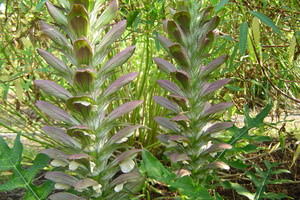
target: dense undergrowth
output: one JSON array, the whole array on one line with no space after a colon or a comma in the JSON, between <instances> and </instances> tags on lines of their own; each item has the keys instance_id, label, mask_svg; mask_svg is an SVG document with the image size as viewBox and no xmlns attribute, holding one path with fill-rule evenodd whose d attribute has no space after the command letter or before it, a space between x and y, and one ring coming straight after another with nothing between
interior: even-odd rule
<instances>
[{"instance_id":1,"label":"dense undergrowth","mask_svg":"<svg viewBox=\"0 0 300 200\"><path fill-rule=\"evenodd\" d=\"M266 1L256 2L240 0L186 1L132 1L126 0L100 1L84 0L62 1L23 1L0 1L1 36L0 57L1 112L0 119L1 131L6 138L9 133L17 134L15 140L0 138L0 168L3 179L0 190L7 191L23 188L25 192L20 194L26 199L88 199L151 199L297 199L299 194L290 192L299 185L300 178L298 170L300 149L300 134L293 116L298 115L299 78L300 6L297 1ZM225 115L219 112L226 110Z\"/></svg>"}]
</instances>

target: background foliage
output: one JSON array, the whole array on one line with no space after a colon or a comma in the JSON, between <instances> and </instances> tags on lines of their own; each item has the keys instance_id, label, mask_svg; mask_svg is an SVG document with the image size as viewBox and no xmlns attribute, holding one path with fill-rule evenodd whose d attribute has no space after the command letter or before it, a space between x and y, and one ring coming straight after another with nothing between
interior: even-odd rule
<instances>
[{"instance_id":1,"label":"background foliage","mask_svg":"<svg viewBox=\"0 0 300 200\"><path fill-rule=\"evenodd\" d=\"M281 1L262 0L258 1L236 0L212 0L204 2L204 6L214 6L214 13L221 18L221 23L215 33L218 37L210 53L215 57L225 54L231 55L220 73L213 74L216 80L221 77L234 79L231 83L214 98L214 102L229 101L235 102L235 107L230 109L224 118L236 120L239 127L241 115L247 114L246 104L256 115L272 101L273 107L267 124L250 130L250 134L261 136L271 136L275 141L267 151L292 151L294 157L289 157L289 161L285 166L291 166L295 163L300 152L299 142L300 136L298 126L287 117L299 115L299 88L300 20L300 5L297 0ZM1 28L0 41L0 93L1 91L0 117L1 133L15 133L22 132L22 136L29 139L30 145L48 147L53 145L52 140L43 140L44 136L39 132L39 128L44 122L51 123L33 104L38 100L50 100L59 103L56 99L39 92L33 85L34 79L41 79L54 80L61 85L65 85L64 81L41 60L36 51L37 48L55 50L52 42L43 35L39 26L39 20L51 22L50 17L44 5L46 1L29 0L9 0L0 2L0 24ZM120 96L130 99L137 99L144 100L144 104L131 115L124 117L126 121L146 126L150 128L141 130L136 138L128 142L136 146L149 149L155 155L161 155L162 149L156 137L160 132L153 118L166 114L166 111L153 102L152 97L156 95L164 96L163 92L159 87L155 80L168 78L166 74L159 72L152 58L157 57L166 57L166 52L159 42L157 36L163 32L161 21L169 17L169 8L175 6L176 0L157 0L153 1L145 0L140 1L120 0L120 13L117 20L127 19L128 23L126 32L122 37L120 45L111 53L111 57L127 46L136 45L135 53L128 63L121 67L120 74L132 71L140 71L137 80L122 90ZM244 153L254 151L247 141L239 145L241 160L245 160ZM36 157L28 154L25 149L25 156L32 160ZM117 102L121 105L127 99L121 99ZM264 149L263 145L256 150ZM240 163L237 158L235 163ZM115 77L119 76L118 72Z\"/></svg>"}]
</instances>

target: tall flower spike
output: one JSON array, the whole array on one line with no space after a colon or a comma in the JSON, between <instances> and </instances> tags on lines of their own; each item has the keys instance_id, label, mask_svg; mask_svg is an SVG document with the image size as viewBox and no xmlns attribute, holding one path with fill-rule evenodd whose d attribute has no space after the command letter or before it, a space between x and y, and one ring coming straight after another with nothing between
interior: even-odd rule
<instances>
[{"instance_id":1,"label":"tall flower spike","mask_svg":"<svg viewBox=\"0 0 300 200\"><path fill-rule=\"evenodd\" d=\"M159 40L176 62L172 65L169 61L159 58L154 58L154 60L160 70L171 75L173 82L166 80L157 80L159 85L170 93L169 98L154 96L153 98L158 104L171 111L171 118L168 118L159 116L154 118L156 122L165 128L169 129L168 134L159 135L158 137L166 146L166 150L165 154L168 155L176 170L184 169L190 171L195 180L201 182L207 174L206 171L214 167L211 166L227 168L226 164L221 165L212 163L212 154L232 147L227 144L220 143L211 135L233 125L230 122L214 124L213 121L215 113L220 112L233 105L230 103L220 103L212 106L208 102L212 93L232 80L225 79L209 83L211 81L210 74L226 62L227 55L221 56L209 63L206 62L207 58L207 46L212 43L211 33L217 26L219 22L219 18L215 17L208 19L210 9L200 10L201 4L197 1L178 1L178 8L173 10L173 18L163 23L169 39L159 35Z\"/></svg>"},{"instance_id":2,"label":"tall flower spike","mask_svg":"<svg viewBox=\"0 0 300 200\"><path fill-rule=\"evenodd\" d=\"M115 95L123 87L133 81L138 76L137 72L129 73L113 80L111 76L116 68L125 63L133 54L135 47L129 47L116 55L111 59L106 59L106 55L113 49L114 42L119 39L126 27L126 20L109 26L116 14L118 4L117 0L113 0L103 11L103 4L96 3L92 0L69 0L70 6L66 6L66 14L48 2L47 7L54 20L59 24L66 34L64 34L54 27L41 21L41 26L44 32L57 46L69 63L63 61L49 52L42 50L38 50L40 54L50 66L69 82L68 90L53 81L41 80L36 80L35 84L45 92L63 101L64 105L57 106L44 101L37 101L36 106L49 117L61 123L58 127L46 126L41 129L45 134L57 142L57 149L48 149L41 151L53 159L50 164L56 167L60 167L59 171L47 172L46 178L55 182L57 189L65 190L51 195L49 199L61 200L70 199L97 199L101 200L122 199L127 199L128 191L136 192L143 183L143 177L136 170L134 158L141 150L135 149L124 144L134 133L138 129L143 126L137 125L132 125L117 129L115 128L119 123L114 122L122 116L130 112L140 105L143 101L130 101L118 106L111 105L112 99L116 99Z\"/></svg>"}]
</instances>

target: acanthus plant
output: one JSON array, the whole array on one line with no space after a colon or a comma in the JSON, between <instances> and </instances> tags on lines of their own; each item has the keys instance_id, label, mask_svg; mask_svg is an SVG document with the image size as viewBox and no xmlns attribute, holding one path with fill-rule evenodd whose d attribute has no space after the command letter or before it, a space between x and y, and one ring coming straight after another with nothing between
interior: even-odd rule
<instances>
[{"instance_id":1,"label":"acanthus plant","mask_svg":"<svg viewBox=\"0 0 300 200\"><path fill-rule=\"evenodd\" d=\"M211 74L223 64L224 64L228 56L223 55L210 62L208 61L209 55L209 51L215 36L214 32L219 22L219 18L217 16L210 18L212 8L201 9L201 3L197 1L179 1L177 10L171 9L172 18L163 22L163 24L169 38L159 35L159 39L161 43L175 61L175 65L165 59L159 58L153 58L160 70L169 74L173 81L165 80L158 80L158 85L169 92L167 98L160 96L153 96L154 100L163 107L169 110L168 117L158 116L154 118L157 123L168 130L166 134L162 134L158 135L159 140L163 142L166 146L165 154L170 158L173 169L180 174L190 174L199 183L205 183L209 170L216 168L228 169L230 167L221 161L216 161L213 157L217 152L231 148L231 145L222 142L215 136L221 131L232 126L232 122L221 122L215 119L218 113L233 105L231 102L225 102L212 105L211 99L213 93L231 81L231 79L223 79L212 82Z\"/></svg>"},{"instance_id":2,"label":"acanthus plant","mask_svg":"<svg viewBox=\"0 0 300 200\"><path fill-rule=\"evenodd\" d=\"M51 165L55 167L54 171L47 172L45 177L54 182L56 187L60 191L48 196L51 200L80 199L128 199L128 195L135 192L143 184L143 178L135 169L134 157L142 150L128 146L125 142L142 125L134 125L120 122L118 118L138 107L143 101L133 101L127 102L110 111L108 107L116 100L120 100L116 92L136 78L139 73L135 72L124 75L112 82L111 75L115 74L115 69L125 63L133 54L135 47L131 46L120 52L111 59L107 59L107 55L112 49L112 44L116 42L124 32L126 27L126 20L110 25L117 14L118 8L118 0L113 0L106 7L102 1L82 0L61 1L62 9L46 2L49 13L66 35L62 33L53 26L42 21L41 26L44 33L52 40L67 59L69 63L64 62L49 52L39 49L39 53L49 65L55 69L69 84L68 90L53 81L45 80L36 80L35 84L45 92L61 100L64 104L59 106L43 101L37 101L36 106L49 117L57 121L58 127L47 126L43 127L42 131L57 142L57 148L41 150L52 159ZM117 132L115 127L119 127Z\"/></svg>"}]
</instances>

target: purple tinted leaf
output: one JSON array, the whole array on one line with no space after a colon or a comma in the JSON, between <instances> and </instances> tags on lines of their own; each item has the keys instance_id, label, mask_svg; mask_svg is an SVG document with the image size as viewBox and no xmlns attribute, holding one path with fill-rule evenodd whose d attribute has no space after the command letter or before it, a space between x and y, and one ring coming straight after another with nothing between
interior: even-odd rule
<instances>
[{"instance_id":1,"label":"purple tinted leaf","mask_svg":"<svg viewBox=\"0 0 300 200\"><path fill-rule=\"evenodd\" d=\"M63 172L58 171L55 171L51 172L47 172L45 176L45 178L52 181L56 183L59 183L67 185L73 187L76 182L78 182L78 179Z\"/></svg>"},{"instance_id":2,"label":"purple tinted leaf","mask_svg":"<svg viewBox=\"0 0 300 200\"><path fill-rule=\"evenodd\" d=\"M144 101L130 101L132 102L128 102L123 104L112 111L107 117L108 120L113 120L118 118L131 111L141 104Z\"/></svg>"},{"instance_id":3,"label":"purple tinted leaf","mask_svg":"<svg viewBox=\"0 0 300 200\"><path fill-rule=\"evenodd\" d=\"M229 79L229 78L227 79L223 79L216 81L212 83L209 83L205 84L201 93L201 97L202 96L210 94L215 91L222 87L231 81L233 79Z\"/></svg>"},{"instance_id":4,"label":"purple tinted leaf","mask_svg":"<svg viewBox=\"0 0 300 200\"><path fill-rule=\"evenodd\" d=\"M190 66L189 61L189 59L186 51L180 44L176 43L169 46L170 55L171 54L179 65L184 69L188 68Z\"/></svg>"},{"instance_id":5,"label":"purple tinted leaf","mask_svg":"<svg viewBox=\"0 0 300 200\"><path fill-rule=\"evenodd\" d=\"M77 89L83 92L87 92L92 90L94 86L95 74L93 70L91 69L85 69L83 70L78 70L75 72L74 79L74 84Z\"/></svg>"},{"instance_id":6,"label":"purple tinted leaf","mask_svg":"<svg viewBox=\"0 0 300 200\"><path fill-rule=\"evenodd\" d=\"M155 101L155 102L164 107L176 113L179 113L180 112L180 108L175 104L166 98L159 96L153 96L153 98Z\"/></svg>"},{"instance_id":7,"label":"purple tinted leaf","mask_svg":"<svg viewBox=\"0 0 300 200\"><path fill-rule=\"evenodd\" d=\"M206 153L213 153L225 150L226 149L230 149L233 147L229 144L223 143L217 143L219 144L214 144L209 147L205 152Z\"/></svg>"},{"instance_id":8,"label":"purple tinted leaf","mask_svg":"<svg viewBox=\"0 0 300 200\"><path fill-rule=\"evenodd\" d=\"M80 143L68 135L67 135L65 130L60 128L47 126L45 126L41 128L47 135L56 140L65 144L66 145L73 147L79 148L80 150L81 146Z\"/></svg>"},{"instance_id":9,"label":"purple tinted leaf","mask_svg":"<svg viewBox=\"0 0 300 200\"><path fill-rule=\"evenodd\" d=\"M214 17L205 23L201 28L201 30L205 33L212 31L217 27L220 21L220 18L218 16L214 16Z\"/></svg>"},{"instance_id":10,"label":"purple tinted leaf","mask_svg":"<svg viewBox=\"0 0 300 200\"><path fill-rule=\"evenodd\" d=\"M64 74L67 74L71 76L73 73L73 71L62 61L52 54L48 52L41 49L38 49L38 53L42 56L47 63L56 70Z\"/></svg>"},{"instance_id":11,"label":"purple tinted leaf","mask_svg":"<svg viewBox=\"0 0 300 200\"><path fill-rule=\"evenodd\" d=\"M222 122L214 124L207 129L204 133L204 135L206 135L218 132L231 127L233 126L233 123L231 122Z\"/></svg>"},{"instance_id":12,"label":"purple tinted leaf","mask_svg":"<svg viewBox=\"0 0 300 200\"><path fill-rule=\"evenodd\" d=\"M203 66L201 70L201 75L204 76L210 73L222 65L227 60L228 56L229 55L225 55L221 56L218 58L214 60L206 66Z\"/></svg>"},{"instance_id":13,"label":"purple tinted leaf","mask_svg":"<svg viewBox=\"0 0 300 200\"><path fill-rule=\"evenodd\" d=\"M182 30L178 24L172 20L168 20L167 23L167 29L169 30L167 30L169 38L172 40L180 43L183 44L184 34Z\"/></svg>"},{"instance_id":14,"label":"purple tinted leaf","mask_svg":"<svg viewBox=\"0 0 300 200\"><path fill-rule=\"evenodd\" d=\"M173 72L171 72L171 75L175 75L173 76L184 86L182 87L186 87L188 86L189 78L190 80L189 74L185 71L181 70L177 70Z\"/></svg>"},{"instance_id":15,"label":"purple tinted leaf","mask_svg":"<svg viewBox=\"0 0 300 200\"><path fill-rule=\"evenodd\" d=\"M120 66L128 60L132 55L135 49L135 46L130 46L132 47L129 47L119 53L114 57L107 62L103 67L101 67L99 72L102 73L102 72L106 72L106 73L114 69L119 66Z\"/></svg>"},{"instance_id":16,"label":"purple tinted leaf","mask_svg":"<svg viewBox=\"0 0 300 200\"><path fill-rule=\"evenodd\" d=\"M186 161L190 159L187 154L174 153L170 155L170 160L173 162Z\"/></svg>"},{"instance_id":17,"label":"purple tinted leaf","mask_svg":"<svg viewBox=\"0 0 300 200\"><path fill-rule=\"evenodd\" d=\"M73 4L71 9L68 15L68 23L75 34L76 34L77 38L79 38L87 35L89 31L89 25L90 27L89 20L89 15L85 7L81 4Z\"/></svg>"},{"instance_id":18,"label":"purple tinted leaf","mask_svg":"<svg viewBox=\"0 0 300 200\"><path fill-rule=\"evenodd\" d=\"M214 40L214 34L211 30L211 32L209 32L204 35L200 38L199 38L197 43L198 45L198 47L197 47L200 52L201 56L205 51L204 50L208 45L209 44Z\"/></svg>"},{"instance_id":19,"label":"purple tinted leaf","mask_svg":"<svg viewBox=\"0 0 300 200\"><path fill-rule=\"evenodd\" d=\"M54 96L55 97L65 100L71 97L72 96L69 92L59 85L53 81L45 80L35 80L34 83L37 86L45 92L49 94Z\"/></svg>"},{"instance_id":20,"label":"purple tinted leaf","mask_svg":"<svg viewBox=\"0 0 300 200\"><path fill-rule=\"evenodd\" d=\"M77 196L73 194L65 192L61 192L53 194L48 197L49 199L50 200L86 200L85 198Z\"/></svg>"},{"instance_id":21,"label":"purple tinted leaf","mask_svg":"<svg viewBox=\"0 0 300 200\"><path fill-rule=\"evenodd\" d=\"M64 121L65 122L69 124L79 124L79 122L63 110L60 108L54 105L44 101L38 101L37 100L36 105L39 109L50 117L56 120Z\"/></svg>"},{"instance_id":22,"label":"purple tinted leaf","mask_svg":"<svg viewBox=\"0 0 300 200\"><path fill-rule=\"evenodd\" d=\"M167 61L161 58L156 57L152 60L154 60L160 70L164 72L168 73L172 72L176 70L176 67L174 65Z\"/></svg>"},{"instance_id":23,"label":"purple tinted leaf","mask_svg":"<svg viewBox=\"0 0 300 200\"><path fill-rule=\"evenodd\" d=\"M116 0L114 0L110 2L110 3L104 11L97 20L96 26L97 26L96 30L100 29L101 28L111 22L117 14L118 8L118 1Z\"/></svg>"},{"instance_id":24,"label":"purple tinted leaf","mask_svg":"<svg viewBox=\"0 0 300 200\"><path fill-rule=\"evenodd\" d=\"M80 180L77 182L76 182L74 186L75 190L76 190L80 191L85 189L89 187L98 185L99 183L94 180L89 178L85 178L85 179Z\"/></svg>"},{"instance_id":25,"label":"purple tinted leaf","mask_svg":"<svg viewBox=\"0 0 300 200\"><path fill-rule=\"evenodd\" d=\"M171 120L176 122L179 121L190 121L189 118L183 115L179 114L179 115L172 117Z\"/></svg>"},{"instance_id":26,"label":"purple tinted leaf","mask_svg":"<svg viewBox=\"0 0 300 200\"><path fill-rule=\"evenodd\" d=\"M52 4L47 1L46 0L46 4L48 11L53 19L59 24L64 26L68 26L66 25L68 24L66 16L56 7L52 5Z\"/></svg>"},{"instance_id":27,"label":"purple tinted leaf","mask_svg":"<svg viewBox=\"0 0 300 200\"><path fill-rule=\"evenodd\" d=\"M123 76L114 81L103 93L104 96L108 96L114 93L124 86L125 85L129 83L135 79L138 75L138 72L132 72L134 73L130 73Z\"/></svg>"},{"instance_id":28,"label":"purple tinted leaf","mask_svg":"<svg viewBox=\"0 0 300 200\"><path fill-rule=\"evenodd\" d=\"M183 96L183 93L179 87L175 84L167 80L157 80L157 81L160 86L168 91L173 94L180 95L178 96Z\"/></svg>"},{"instance_id":29,"label":"purple tinted leaf","mask_svg":"<svg viewBox=\"0 0 300 200\"><path fill-rule=\"evenodd\" d=\"M103 49L105 49L114 42L124 33L126 26L126 20L122 20L124 21L119 22L112 27L106 34L102 39L100 43L97 47L97 50L103 51Z\"/></svg>"},{"instance_id":30,"label":"purple tinted leaf","mask_svg":"<svg viewBox=\"0 0 300 200\"><path fill-rule=\"evenodd\" d=\"M82 66L89 65L91 60L92 60L93 56L93 50L91 45L87 39L85 38L80 38L82 39L78 39L74 42L73 47L74 53L76 58L79 65L79 66L84 65Z\"/></svg>"},{"instance_id":31,"label":"purple tinted leaf","mask_svg":"<svg viewBox=\"0 0 300 200\"><path fill-rule=\"evenodd\" d=\"M170 129L172 131L177 132L177 133L181 131L180 127L175 123L170 120L170 119L163 117L157 116L159 117L155 117L154 119L157 123L166 128Z\"/></svg>"},{"instance_id":32,"label":"purple tinted leaf","mask_svg":"<svg viewBox=\"0 0 300 200\"><path fill-rule=\"evenodd\" d=\"M233 103L231 102L225 102L221 103L211 106L206 109L205 108L204 115L205 116L206 116L214 114L218 112L220 112L233 105Z\"/></svg>"},{"instance_id":33,"label":"purple tinted leaf","mask_svg":"<svg viewBox=\"0 0 300 200\"><path fill-rule=\"evenodd\" d=\"M163 142L167 144L169 144L169 141L182 142L182 143L184 142L188 142L188 139L185 137L181 135L171 135L165 134L161 134L157 136L158 139Z\"/></svg>"},{"instance_id":34,"label":"purple tinted leaf","mask_svg":"<svg viewBox=\"0 0 300 200\"><path fill-rule=\"evenodd\" d=\"M133 135L134 131L139 128L144 127L140 125L135 125L137 126L131 126L124 128L119 131L114 135L111 138L108 143L116 143L118 144L123 142L125 137L126 138L127 138Z\"/></svg>"},{"instance_id":35,"label":"purple tinted leaf","mask_svg":"<svg viewBox=\"0 0 300 200\"><path fill-rule=\"evenodd\" d=\"M161 35L158 35L158 38L160 42L163 46L164 47L167 49L169 49L169 45L170 46L174 43L172 42L168 39Z\"/></svg>"},{"instance_id":36,"label":"purple tinted leaf","mask_svg":"<svg viewBox=\"0 0 300 200\"><path fill-rule=\"evenodd\" d=\"M173 18L180 26L183 30L183 31L187 33L188 31L189 33L190 21L191 23L191 18L190 14L186 11L181 11L176 13L175 13L173 17Z\"/></svg>"},{"instance_id":37,"label":"purple tinted leaf","mask_svg":"<svg viewBox=\"0 0 300 200\"><path fill-rule=\"evenodd\" d=\"M84 153L81 153L77 154L73 154L69 156L68 155L68 159L73 160L78 160L85 159L90 160L92 157L89 155Z\"/></svg>"},{"instance_id":38,"label":"purple tinted leaf","mask_svg":"<svg viewBox=\"0 0 300 200\"><path fill-rule=\"evenodd\" d=\"M172 101L176 103L180 106L184 108L186 108L188 105L188 99L180 95L168 95L168 98L172 100Z\"/></svg>"},{"instance_id":39,"label":"purple tinted leaf","mask_svg":"<svg viewBox=\"0 0 300 200\"><path fill-rule=\"evenodd\" d=\"M213 162L206 166L206 168L213 169L218 169L216 168L228 170L231 168L225 163L220 161L217 161Z\"/></svg>"},{"instance_id":40,"label":"purple tinted leaf","mask_svg":"<svg viewBox=\"0 0 300 200\"><path fill-rule=\"evenodd\" d=\"M135 172L131 172L131 173L122 174L112 181L112 184L113 186L125 183L134 182L136 182L140 180L141 179L141 175L139 173Z\"/></svg>"},{"instance_id":41,"label":"purple tinted leaf","mask_svg":"<svg viewBox=\"0 0 300 200\"><path fill-rule=\"evenodd\" d=\"M128 150L124 152L118 156L116 158L112 163L112 165L115 165L120 163L125 160L129 159L133 159L137 154L138 153L144 150L140 149L130 149L132 150Z\"/></svg>"},{"instance_id":42,"label":"purple tinted leaf","mask_svg":"<svg viewBox=\"0 0 300 200\"><path fill-rule=\"evenodd\" d=\"M56 149L44 149L40 151L42 152L41 153L48 155L51 159L66 161L66 163L69 155L63 152Z\"/></svg>"},{"instance_id":43,"label":"purple tinted leaf","mask_svg":"<svg viewBox=\"0 0 300 200\"><path fill-rule=\"evenodd\" d=\"M41 26L42 30L44 33L46 35L53 41L63 48L67 48L68 50L72 49L71 45L65 36L62 34L56 29L52 26L48 24L43 21L40 21Z\"/></svg>"}]
</instances>

